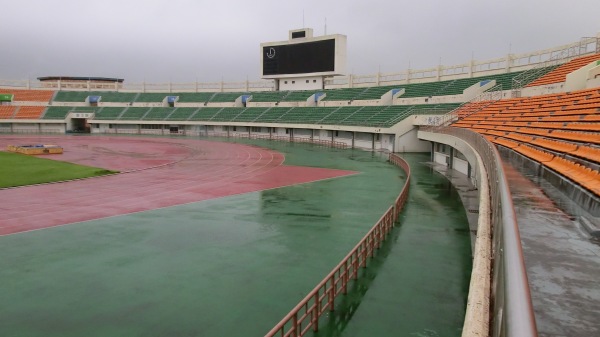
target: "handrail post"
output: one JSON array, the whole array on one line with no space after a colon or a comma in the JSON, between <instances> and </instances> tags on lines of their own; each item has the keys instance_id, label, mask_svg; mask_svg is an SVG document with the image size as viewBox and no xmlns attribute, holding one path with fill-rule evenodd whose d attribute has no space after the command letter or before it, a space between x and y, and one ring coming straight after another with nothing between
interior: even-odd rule
<instances>
[{"instance_id":1,"label":"handrail post","mask_svg":"<svg viewBox=\"0 0 600 337\"><path fill-rule=\"evenodd\" d=\"M329 281L331 282L328 296L328 302L330 311L334 311L335 309L335 281L333 276L332 275Z\"/></svg>"},{"instance_id":2,"label":"handrail post","mask_svg":"<svg viewBox=\"0 0 600 337\"><path fill-rule=\"evenodd\" d=\"M314 307L312 311L312 327L314 332L318 331L318 323L319 319L320 307L319 292L317 291L314 296Z\"/></svg>"},{"instance_id":3,"label":"handrail post","mask_svg":"<svg viewBox=\"0 0 600 337\"><path fill-rule=\"evenodd\" d=\"M344 263L344 273L342 279L342 288L343 294L347 294L347 291L348 275L349 270L348 265L348 261L347 259Z\"/></svg>"},{"instance_id":4,"label":"handrail post","mask_svg":"<svg viewBox=\"0 0 600 337\"><path fill-rule=\"evenodd\" d=\"M357 253L356 257L353 260L353 266L354 278L355 280L358 279L359 265L359 254L361 253Z\"/></svg>"},{"instance_id":5,"label":"handrail post","mask_svg":"<svg viewBox=\"0 0 600 337\"><path fill-rule=\"evenodd\" d=\"M370 236L370 257L372 258L374 257L375 249L375 233L372 233L374 234Z\"/></svg>"},{"instance_id":6,"label":"handrail post","mask_svg":"<svg viewBox=\"0 0 600 337\"><path fill-rule=\"evenodd\" d=\"M298 321L297 312L293 315L292 324L292 335L290 336L297 337L298 337Z\"/></svg>"}]
</instances>

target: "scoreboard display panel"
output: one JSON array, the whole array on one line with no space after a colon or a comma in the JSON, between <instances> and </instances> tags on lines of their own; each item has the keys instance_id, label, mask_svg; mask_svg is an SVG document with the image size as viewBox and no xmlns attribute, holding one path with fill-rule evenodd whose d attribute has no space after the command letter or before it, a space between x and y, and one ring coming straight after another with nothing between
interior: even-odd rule
<instances>
[{"instance_id":1,"label":"scoreboard display panel","mask_svg":"<svg viewBox=\"0 0 600 337\"><path fill-rule=\"evenodd\" d=\"M332 73L336 71L336 38L322 40L288 44L272 45L262 47L262 63L263 76L274 76L300 74L323 73Z\"/></svg>"}]
</instances>

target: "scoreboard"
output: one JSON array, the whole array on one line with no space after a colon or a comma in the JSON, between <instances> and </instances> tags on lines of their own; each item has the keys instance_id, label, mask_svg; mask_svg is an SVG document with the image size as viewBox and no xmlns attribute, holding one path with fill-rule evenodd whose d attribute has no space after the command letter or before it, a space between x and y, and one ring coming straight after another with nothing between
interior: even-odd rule
<instances>
[{"instance_id":1,"label":"scoreboard","mask_svg":"<svg viewBox=\"0 0 600 337\"><path fill-rule=\"evenodd\" d=\"M335 39L329 39L327 40L292 44L263 47L263 75L276 75L314 73L331 72L335 72Z\"/></svg>"},{"instance_id":2,"label":"scoreboard","mask_svg":"<svg viewBox=\"0 0 600 337\"><path fill-rule=\"evenodd\" d=\"M289 41L265 43L261 43L261 74L263 78L288 78L302 76L321 76L342 74L345 72L346 52L346 37L342 35L330 35L316 38L294 38Z\"/></svg>"}]
</instances>

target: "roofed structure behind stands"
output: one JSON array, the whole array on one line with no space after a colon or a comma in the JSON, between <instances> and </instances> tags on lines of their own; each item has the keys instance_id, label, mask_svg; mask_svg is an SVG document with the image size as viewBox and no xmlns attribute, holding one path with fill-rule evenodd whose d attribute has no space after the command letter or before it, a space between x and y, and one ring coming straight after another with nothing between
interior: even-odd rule
<instances>
[{"instance_id":1,"label":"roofed structure behind stands","mask_svg":"<svg viewBox=\"0 0 600 337\"><path fill-rule=\"evenodd\" d=\"M112 89L116 90L122 88L124 80L119 78L95 77L81 77L59 76L47 76L45 77L38 77L42 87L47 88L89 89Z\"/></svg>"}]
</instances>

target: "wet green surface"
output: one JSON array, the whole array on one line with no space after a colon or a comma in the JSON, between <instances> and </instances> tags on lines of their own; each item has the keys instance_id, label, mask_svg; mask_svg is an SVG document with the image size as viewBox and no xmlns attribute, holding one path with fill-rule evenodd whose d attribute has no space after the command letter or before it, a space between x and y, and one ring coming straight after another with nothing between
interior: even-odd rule
<instances>
[{"instance_id":1,"label":"wet green surface","mask_svg":"<svg viewBox=\"0 0 600 337\"><path fill-rule=\"evenodd\" d=\"M260 143L272 145L286 154L286 164L335 168L360 171L358 175L236 196L33 232L0 237L0 336L262 336L332 269L378 219L396 196L403 183L400 170L373 154L356 150L333 150L281 143ZM444 185L444 178L430 173L428 168L414 170L417 176L403 225L394 231L394 244L387 244L357 287L371 286L365 294L352 294L344 300L357 299L359 305L351 322L337 319L343 327L322 329L320 335L395 336L417 333L428 336L459 334L470 267L470 255L466 219L462 225L454 224L462 218L447 213L451 208L463 211L457 199Z\"/></svg>"},{"instance_id":2,"label":"wet green surface","mask_svg":"<svg viewBox=\"0 0 600 337\"><path fill-rule=\"evenodd\" d=\"M420 163L429 160L429 155L410 154L403 157L410 163L412 171L412 181L409 201L401 215L400 225L392 232L391 237L382 248L344 301L330 317L327 325L323 325L317 336L460 336L463 322L471 270L471 253L469 231L465 211L456 192L446 178Z\"/></svg>"}]
</instances>

